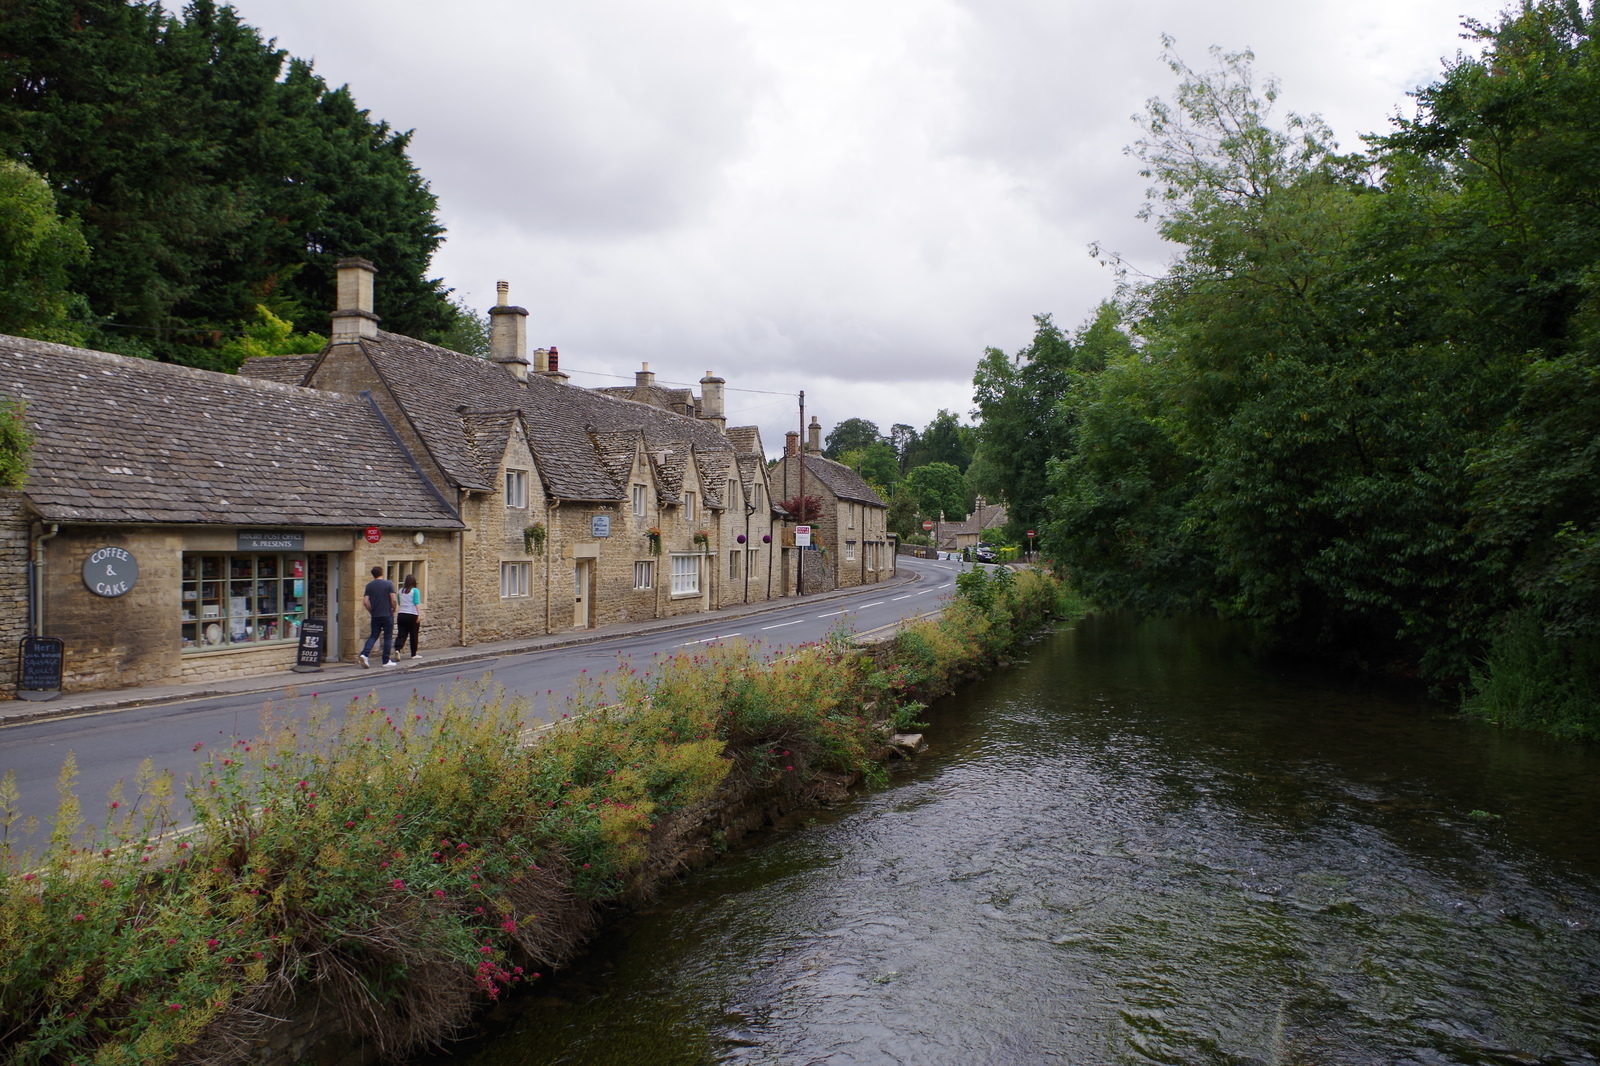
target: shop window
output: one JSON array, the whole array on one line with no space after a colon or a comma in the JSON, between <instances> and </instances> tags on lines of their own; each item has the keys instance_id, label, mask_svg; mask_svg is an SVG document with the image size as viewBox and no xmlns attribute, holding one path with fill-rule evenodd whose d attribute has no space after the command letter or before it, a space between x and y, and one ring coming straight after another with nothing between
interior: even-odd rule
<instances>
[{"instance_id":1,"label":"shop window","mask_svg":"<svg viewBox=\"0 0 1600 1066\"><path fill-rule=\"evenodd\" d=\"M428 592L426 573L426 562L422 560L392 560L387 563L386 576L394 585L398 592L407 576L415 577L418 591L421 595L422 602L426 603Z\"/></svg>"},{"instance_id":2,"label":"shop window","mask_svg":"<svg viewBox=\"0 0 1600 1066\"><path fill-rule=\"evenodd\" d=\"M636 561L634 565L634 590L646 590L653 588L653 573L654 565L653 561Z\"/></svg>"},{"instance_id":3,"label":"shop window","mask_svg":"<svg viewBox=\"0 0 1600 1066\"><path fill-rule=\"evenodd\" d=\"M181 637L184 650L197 650L245 644L296 641L308 601L308 565L306 555L249 553L214 554L183 553L181 568Z\"/></svg>"},{"instance_id":4,"label":"shop window","mask_svg":"<svg viewBox=\"0 0 1600 1066\"><path fill-rule=\"evenodd\" d=\"M633 485L632 490L632 509L635 516L642 517L646 515L647 497L647 485Z\"/></svg>"},{"instance_id":5,"label":"shop window","mask_svg":"<svg viewBox=\"0 0 1600 1066\"><path fill-rule=\"evenodd\" d=\"M531 586L530 582L531 564L525 562L501 563L501 598L524 598L531 596Z\"/></svg>"},{"instance_id":6,"label":"shop window","mask_svg":"<svg viewBox=\"0 0 1600 1066\"><path fill-rule=\"evenodd\" d=\"M695 555L675 555L671 557L672 571L672 596L691 595L699 592L700 559Z\"/></svg>"},{"instance_id":7,"label":"shop window","mask_svg":"<svg viewBox=\"0 0 1600 1066\"><path fill-rule=\"evenodd\" d=\"M527 471L508 469L505 473L505 498L507 507L513 509L525 509L527 505Z\"/></svg>"}]
</instances>

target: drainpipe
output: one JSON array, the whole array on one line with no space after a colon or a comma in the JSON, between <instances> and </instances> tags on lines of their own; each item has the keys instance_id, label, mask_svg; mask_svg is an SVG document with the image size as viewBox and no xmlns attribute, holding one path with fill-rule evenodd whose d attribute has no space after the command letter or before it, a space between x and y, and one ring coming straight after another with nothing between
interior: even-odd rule
<instances>
[{"instance_id":1,"label":"drainpipe","mask_svg":"<svg viewBox=\"0 0 1600 1066\"><path fill-rule=\"evenodd\" d=\"M464 647L468 644L467 621L467 576L465 540L467 529L457 530L458 544L459 628L459 645ZM465 515L465 506L470 498L470 490L460 488L458 500L458 514Z\"/></svg>"},{"instance_id":2,"label":"drainpipe","mask_svg":"<svg viewBox=\"0 0 1600 1066\"><path fill-rule=\"evenodd\" d=\"M59 524L51 522L48 532L34 538L32 546L32 571L30 585L30 611L29 628L34 637L43 637L43 599L44 543L59 534Z\"/></svg>"},{"instance_id":3,"label":"drainpipe","mask_svg":"<svg viewBox=\"0 0 1600 1066\"><path fill-rule=\"evenodd\" d=\"M744 508L745 512L744 533L745 540L743 545L744 555L741 565L744 575L744 603L749 604L749 573L748 568L749 554L750 518L755 510L753 506L746 504Z\"/></svg>"}]
</instances>

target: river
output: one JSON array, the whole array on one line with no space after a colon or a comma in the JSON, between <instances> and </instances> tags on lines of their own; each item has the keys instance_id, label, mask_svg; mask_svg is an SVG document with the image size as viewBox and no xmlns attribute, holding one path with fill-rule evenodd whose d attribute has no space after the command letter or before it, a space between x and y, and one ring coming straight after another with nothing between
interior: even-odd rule
<instances>
[{"instance_id":1,"label":"river","mask_svg":"<svg viewBox=\"0 0 1600 1066\"><path fill-rule=\"evenodd\" d=\"M1441 705L1258 663L1234 629L1190 619L1144 623L1100 615L1031 646L1027 660L929 709L931 751L884 786L674 885L652 908L612 927L570 972L544 980L494 1021L491 1035L441 1060L478 1066L744 1064L1097 1064L1101 1063L1508 1064L1600 1062L1600 752L1462 721Z\"/></svg>"}]
</instances>

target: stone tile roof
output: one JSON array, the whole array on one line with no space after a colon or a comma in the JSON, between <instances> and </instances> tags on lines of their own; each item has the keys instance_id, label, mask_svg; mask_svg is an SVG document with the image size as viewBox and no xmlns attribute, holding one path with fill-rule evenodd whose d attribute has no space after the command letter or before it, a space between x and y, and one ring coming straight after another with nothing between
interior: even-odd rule
<instances>
[{"instance_id":1,"label":"stone tile roof","mask_svg":"<svg viewBox=\"0 0 1600 1066\"><path fill-rule=\"evenodd\" d=\"M609 474L615 483L626 489L630 487L634 461L642 442L642 436L637 432L609 433L591 431L591 438Z\"/></svg>"},{"instance_id":2,"label":"stone tile roof","mask_svg":"<svg viewBox=\"0 0 1600 1066\"><path fill-rule=\"evenodd\" d=\"M815 454L807 454L806 459L806 470L808 474L817 478L837 497L879 507L887 507L886 503L878 495L860 476L856 471L845 465Z\"/></svg>"},{"instance_id":3,"label":"stone tile roof","mask_svg":"<svg viewBox=\"0 0 1600 1066\"><path fill-rule=\"evenodd\" d=\"M26 495L43 517L51 521L318 526L395 526L420 529L456 529L463 523L432 493L373 406L360 398L0 335L0 393L24 400L36 441Z\"/></svg>"},{"instance_id":4,"label":"stone tile roof","mask_svg":"<svg viewBox=\"0 0 1600 1066\"><path fill-rule=\"evenodd\" d=\"M716 452L704 452L696 451L695 455L698 465L699 475L707 506L720 509L729 505L726 499L726 483L735 460L734 453L730 449Z\"/></svg>"},{"instance_id":5,"label":"stone tile roof","mask_svg":"<svg viewBox=\"0 0 1600 1066\"><path fill-rule=\"evenodd\" d=\"M240 376L273 381L284 384L301 385L319 357L318 353L255 357L245 360L239 371Z\"/></svg>"},{"instance_id":6,"label":"stone tile roof","mask_svg":"<svg viewBox=\"0 0 1600 1066\"><path fill-rule=\"evenodd\" d=\"M627 498L626 486L617 484L589 433L641 432L651 453L671 447L678 463L687 458L688 446L710 452L731 452L731 444L714 426L652 407L537 375L519 384L498 364L381 330L375 338L360 338L358 342L446 475L463 486L485 488L456 414L461 405L477 410L515 409L521 412L548 493L565 500L609 502ZM681 487L681 470L669 498L674 502Z\"/></svg>"},{"instance_id":7,"label":"stone tile roof","mask_svg":"<svg viewBox=\"0 0 1600 1066\"><path fill-rule=\"evenodd\" d=\"M518 411L480 411L462 410L459 415L463 433L473 457L481 482L494 486L513 428L521 417Z\"/></svg>"},{"instance_id":8,"label":"stone tile roof","mask_svg":"<svg viewBox=\"0 0 1600 1066\"><path fill-rule=\"evenodd\" d=\"M625 386L609 386L591 390L616 398L631 400L687 417L695 417L699 410L699 405L692 388L668 388L651 385L647 386L629 385Z\"/></svg>"}]
</instances>

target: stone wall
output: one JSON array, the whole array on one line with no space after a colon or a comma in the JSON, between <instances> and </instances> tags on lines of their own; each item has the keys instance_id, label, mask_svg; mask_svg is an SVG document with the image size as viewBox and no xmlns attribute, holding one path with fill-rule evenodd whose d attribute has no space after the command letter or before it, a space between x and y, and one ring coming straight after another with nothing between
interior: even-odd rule
<instances>
[{"instance_id":1,"label":"stone wall","mask_svg":"<svg viewBox=\"0 0 1600 1066\"><path fill-rule=\"evenodd\" d=\"M0 693L8 695L15 693L21 639L28 636L29 568L31 513L22 494L13 490L0 489Z\"/></svg>"},{"instance_id":2,"label":"stone wall","mask_svg":"<svg viewBox=\"0 0 1600 1066\"><path fill-rule=\"evenodd\" d=\"M61 638L64 643L64 693L177 681L182 675L180 633L180 571L183 542L178 532L151 528L63 526L58 535L45 544L43 635ZM81 576L85 558L102 547L121 547L135 556L140 572L133 588L119 597L103 597L88 589Z\"/></svg>"}]
</instances>

